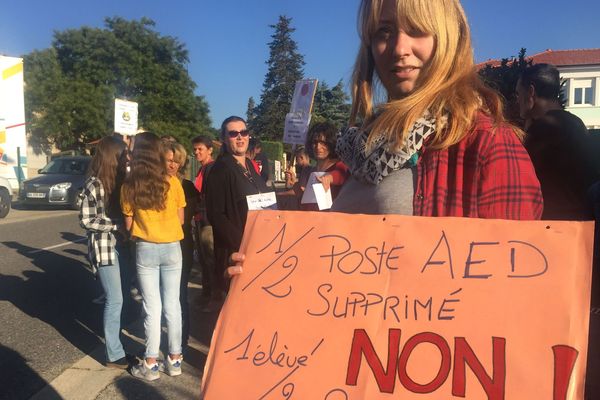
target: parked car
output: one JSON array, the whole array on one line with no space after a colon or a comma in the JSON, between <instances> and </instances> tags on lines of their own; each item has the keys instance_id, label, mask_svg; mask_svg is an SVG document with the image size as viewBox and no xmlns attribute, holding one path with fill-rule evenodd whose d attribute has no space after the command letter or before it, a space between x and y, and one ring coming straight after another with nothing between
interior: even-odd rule
<instances>
[{"instance_id":1,"label":"parked car","mask_svg":"<svg viewBox=\"0 0 600 400\"><path fill-rule=\"evenodd\" d=\"M78 195L82 190L86 179L86 173L92 157L82 156L70 156L68 157L60 157L52 160L43 168L38 171L40 175L31 179L25 180L21 185L19 198L23 206L34 205L49 205L66 206L74 209L78 209L81 201Z\"/></svg>"},{"instance_id":2,"label":"parked car","mask_svg":"<svg viewBox=\"0 0 600 400\"><path fill-rule=\"evenodd\" d=\"M9 212L11 207L12 193L12 189L8 179L4 178L5 177L0 177L0 218L3 218L7 216Z\"/></svg>"}]
</instances>

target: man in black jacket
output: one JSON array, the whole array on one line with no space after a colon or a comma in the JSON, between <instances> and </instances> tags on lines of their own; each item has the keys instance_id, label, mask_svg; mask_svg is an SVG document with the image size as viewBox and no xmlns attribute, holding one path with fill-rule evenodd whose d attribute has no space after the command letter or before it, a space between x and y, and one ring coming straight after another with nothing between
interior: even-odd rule
<instances>
[{"instance_id":1,"label":"man in black jacket","mask_svg":"<svg viewBox=\"0 0 600 400\"><path fill-rule=\"evenodd\" d=\"M591 153L592 146L586 127L578 117L564 110L559 102L560 86L560 79L558 70L550 64L537 64L523 71L516 88L521 117L525 119L527 133L524 144L530 156L540 183L544 201L543 220L580 220L591 219L591 210L587 198L587 190L597 177Z\"/></svg>"},{"instance_id":2,"label":"man in black jacket","mask_svg":"<svg viewBox=\"0 0 600 400\"><path fill-rule=\"evenodd\" d=\"M223 121L221 127L222 153L215 162L206 180L206 200L208 219L213 227L217 282L220 289L225 289L224 272L228 265L228 260L231 253L238 251L241 243L248 210L247 196L262 193L269 192L264 182L255 170L252 163L246 156L250 137L244 120L236 116L231 116Z\"/></svg>"}]
</instances>

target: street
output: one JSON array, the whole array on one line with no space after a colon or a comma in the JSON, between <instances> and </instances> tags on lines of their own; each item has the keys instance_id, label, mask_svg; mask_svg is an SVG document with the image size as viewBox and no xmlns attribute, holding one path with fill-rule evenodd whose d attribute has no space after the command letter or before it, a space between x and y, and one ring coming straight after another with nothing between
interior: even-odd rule
<instances>
[{"instance_id":1,"label":"street","mask_svg":"<svg viewBox=\"0 0 600 400\"><path fill-rule=\"evenodd\" d=\"M73 399L186 398L199 398L200 378L217 313L203 314L196 309L200 305L192 305L192 339L184 365L184 374L176 379L165 376L160 383L160 387L134 379L126 372L105 369L101 364L104 360L102 336L102 306L91 301L103 292L99 283L95 281L85 258L87 247L85 233L79 226L76 211L54 210L11 210L8 217L0 221L0 339L0 399ZM141 319L141 304L130 299L124 304L123 321L123 338L126 351L138 355L143 352L143 325ZM189 293L192 300L201 290L193 277Z\"/></svg>"}]
</instances>

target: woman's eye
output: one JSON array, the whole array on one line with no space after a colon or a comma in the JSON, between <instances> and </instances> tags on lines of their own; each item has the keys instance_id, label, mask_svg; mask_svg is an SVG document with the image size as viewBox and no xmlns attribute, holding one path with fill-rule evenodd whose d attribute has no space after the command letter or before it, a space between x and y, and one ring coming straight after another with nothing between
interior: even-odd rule
<instances>
[{"instance_id":1,"label":"woman's eye","mask_svg":"<svg viewBox=\"0 0 600 400\"><path fill-rule=\"evenodd\" d=\"M376 32L375 36L379 39L386 39L390 37L392 33L392 28L387 26L382 26L384 27L380 27Z\"/></svg>"}]
</instances>

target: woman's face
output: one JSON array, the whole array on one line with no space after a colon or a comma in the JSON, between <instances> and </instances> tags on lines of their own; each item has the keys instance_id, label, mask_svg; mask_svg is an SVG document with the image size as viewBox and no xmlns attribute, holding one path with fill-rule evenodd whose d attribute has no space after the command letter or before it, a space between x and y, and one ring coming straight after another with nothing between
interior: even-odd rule
<instances>
[{"instance_id":1,"label":"woman's face","mask_svg":"<svg viewBox=\"0 0 600 400\"><path fill-rule=\"evenodd\" d=\"M176 176L180 166L180 162L179 164L174 158L174 154L173 151L169 150L165 153L165 155L167 172L169 176Z\"/></svg>"},{"instance_id":2,"label":"woman's face","mask_svg":"<svg viewBox=\"0 0 600 400\"><path fill-rule=\"evenodd\" d=\"M371 52L374 59L376 71L391 100L399 99L408 95L416 89L418 77L433 55L434 47L434 39L432 35L411 31L407 28L398 26L396 7L396 0L383 0L380 19L371 43Z\"/></svg>"},{"instance_id":3,"label":"woman's face","mask_svg":"<svg viewBox=\"0 0 600 400\"><path fill-rule=\"evenodd\" d=\"M232 155L237 156L245 156L248 149L249 141L249 134L245 123L241 121L233 121L226 124L225 128L225 132L224 142L228 150Z\"/></svg>"},{"instance_id":4,"label":"woman's face","mask_svg":"<svg viewBox=\"0 0 600 400\"><path fill-rule=\"evenodd\" d=\"M312 142L313 150L316 160L324 160L329 158L330 152L324 137L323 135L316 135Z\"/></svg>"}]
</instances>

